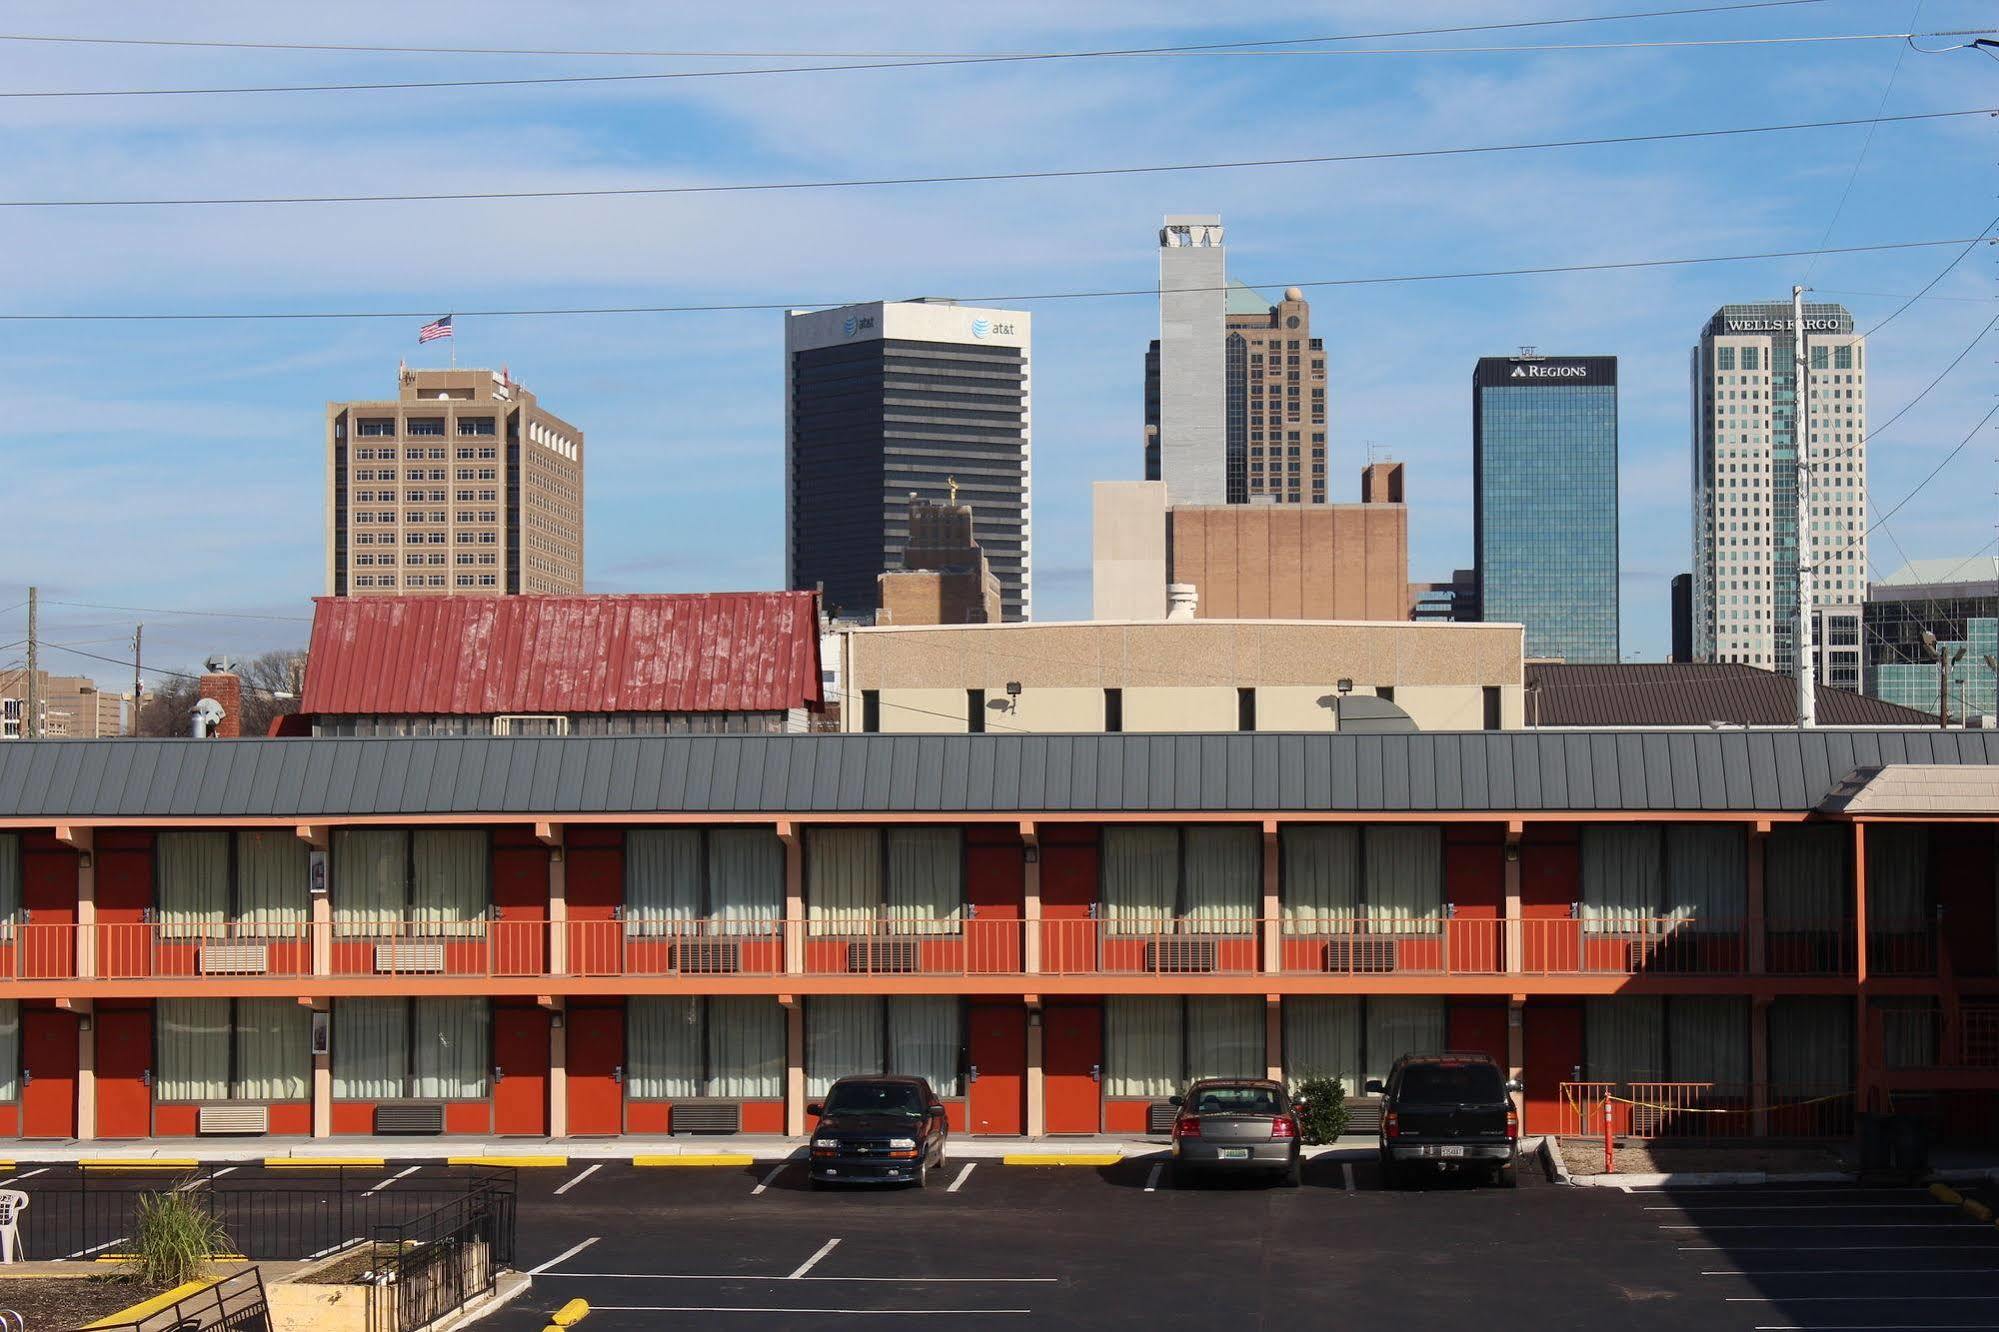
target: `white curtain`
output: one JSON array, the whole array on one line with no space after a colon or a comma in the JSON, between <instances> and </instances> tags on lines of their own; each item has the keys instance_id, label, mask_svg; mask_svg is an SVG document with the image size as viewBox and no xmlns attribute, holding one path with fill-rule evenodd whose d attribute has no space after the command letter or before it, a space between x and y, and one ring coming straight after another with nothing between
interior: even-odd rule
<instances>
[{"instance_id":1,"label":"white curtain","mask_svg":"<svg viewBox=\"0 0 1999 1332\"><path fill-rule=\"evenodd\" d=\"M718 932L767 935L775 932L782 916L785 881L785 848L773 830L760 828L724 828L708 832L709 911Z\"/></svg>"},{"instance_id":2,"label":"white curtain","mask_svg":"<svg viewBox=\"0 0 1999 1332\"><path fill-rule=\"evenodd\" d=\"M156 1068L154 1094L160 1101L221 1101L229 1099L230 1034L229 999L198 998L194 999L161 999L156 1002L155 1021Z\"/></svg>"},{"instance_id":3,"label":"white curtain","mask_svg":"<svg viewBox=\"0 0 1999 1332\"><path fill-rule=\"evenodd\" d=\"M295 937L309 917L309 852L304 842L288 830L251 830L237 834L238 920L249 926L271 926L279 937Z\"/></svg>"},{"instance_id":4,"label":"white curtain","mask_svg":"<svg viewBox=\"0 0 1999 1332\"><path fill-rule=\"evenodd\" d=\"M336 830L332 845L332 902L337 934L359 937L382 932L381 926L401 922L405 910L408 834L400 830Z\"/></svg>"},{"instance_id":5,"label":"white curtain","mask_svg":"<svg viewBox=\"0 0 1999 1332\"><path fill-rule=\"evenodd\" d=\"M311 1010L291 999L237 999L235 1007L235 1099L257 1101L306 1100L309 1096Z\"/></svg>"},{"instance_id":6,"label":"white curtain","mask_svg":"<svg viewBox=\"0 0 1999 1332\"><path fill-rule=\"evenodd\" d=\"M1747 912L1747 836L1740 827L1726 824L1677 824L1665 828L1666 877L1664 914L1697 930L1734 933L1744 929Z\"/></svg>"},{"instance_id":7,"label":"white curtain","mask_svg":"<svg viewBox=\"0 0 1999 1332\"><path fill-rule=\"evenodd\" d=\"M216 831L161 832L156 839L157 896L162 938L221 938L229 913L229 833Z\"/></svg>"},{"instance_id":8,"label":"white curtain","mask_svg":"<svg viewBox=\"0 0 1999 1332\"><path fill-rule=\"evenodd\" d=\"M1432 825L1378 825L1366 827L1362 832L1364 875L1362 911L1368 933L1407 935L1440 933L1443 910L1442 829Z\"/></svg>"},{"instance_id":9,"label":"white curtain","mask_svg":"<svg viewBox=\"0 0 1999 1332\"><path fill-rule=\"evenodd\" d=\"M707 999L708 1068L703 1094L708 1096L771 1099L782 1098L786 1061L786 1023L784 1011L774 999L761 996L726 996Z\"/></svg>"},{"instance_id":10,"label":"white curtain","mask_svg":"<svg viewBox=\"0 0 1999 1332\"><path fill-rule=\"evenodd\" d=\"M1846 852L1848 833L1844 828L1817 826L1780 826L1773 829L1766 843L1766 909L1772 931L1829 931L1837 929L1850 914L1851 906L1847 885Z\"/></svg>"},{"instance_id":11,"label":"white curtain","mask_svg":"<svg viewBox=\"0 0 1999 1332\"><path fill-rule=\"evenodd\" d=\"M1854 1007L1850 998L1782 995L1772 1000L1767 1012L1770 1080L1776 1094L1825 1093L1852 1088L1855 1072L1852 1034Z\"/></svg>"},{"instance_id":12,"label":"white curtain","mask_svg":"<svg viewBox=\"0 0 1999 1332\"><path fill-rule=\"evenodd\" d=\"M703 858L702 835L699 829L648 829L628 831L625 841L625 933L630 937L662 937L694 931L693 923L703 914L702 901Z\"/></svg>"},{"instance_id":13,"label":"white curtain","mask_svg":"<svg viewBox=\"0 0 1999 1332\"><path fill-rule=\"evenodd\" d=\"M1746 998L1719 996L1672 996L1666 1004L1668 1078L1673 1081L1713 1083L1722 1088L1746 1090L1750 1082L1749 1037L1750 1004Z\"/></svg>"},{"instance_id":14,"label":"white curtain","mask_svg":"<svg viewBox=\"0 0 1999 1332\"><path fill-rule=\"evenodd\" d=\"M1397 998L1369 997L1365 1003L1365 1078L1385 1080L1395 1060L1406 1053L1441 1053L1445 1047L1445 1009L1442 997L1417 997Z\"/></svg>"},{"instance_id":15,"label":"white curtain","mask_svg":"<svg viewBox=\"0 0 1999 1332\"><path fill-rule=\"evenodd\" d=\"M696 997L645 995L631 997L628 1003L628 1097L641 1100L690 1098L702 1094L703 1021L702 1000Z\"/></svg>"},{"instance_id":16,"label":"white curtain","mask_svg":"<svg viewBox=\"0 0 1999 1332\"><path fill-rule=\"evenodd\" d=\"M337 998L333 1001L332 1048L332 1082L334 1098L372 1100L403 1098L408 1062L408 1000L397 998Z\"/></svg>"},{"instance_id":17,"label":"white curtain","mask_svg":"<svg viewBox=\"0 0 1999 1332\"><path fill-rule=\"evenodd\" d=\"M886 889L886 909L892 933L947 935L960 933L963 901L961 831L955 828L896 828L888 833L888 871Z\"/></svg>"},{"instance_id":18,"label":"white curtain","mask_svg":"<svg viewBox=\"0 0 1999 1332\"><path fill-rule=\"evenodd\" d=\"M1230 996L1226 997L1194 997L1186 999L1186 1074L1189 1081L1206 1077L1262 1078L1268 1070L1265 1013L1265 1002L1257 997Z\"/></svg>"},{"instance_id":19,"label":"white curtain","mask_svg":"<svg viewBox=\"0 0 1999 1332\"><path fill-rule=\"evenodd\" d=\"M1137 935L1171 932L1177 908L1179 880L1179 836L1177 828L1157 826L1117 826L1104 829L1102 840L1102 891L1104 915L1113 933Z\"/></svg>"},{"instance_id":20,"label":"white curtain","mask_svg":"<svg viewBox=\"0 0 1999 1332\"><path fill-rule=\"evenodd\" d=\"M1937 1061L1937 1041L1940 1013L1935 1000L1914 996L1872 1000L1873 1011L1881 1018L1884 1062L1888 1070L1932 1067Z\"/></svg>"},{"instance_id":21,"label":"white curtain","mask_svg":"<svg viewBox=\"0 0 1999 1332\"><path fill-rule=\"evenodd\" d=\"M1868 926L1874 931L1909 933L1926 929L1932 917L1928 882L1930 838L1928 828L1885 824L1868 827L1866 835Z\"/></svg>"},{"instance_id":22,"label":"white curtain","mask_svg":"<svg viewBox=\"0 0 1999 1332\"><path fill-rule=\"evenodd\" d=\"M1585 825L1580 834L1582 913L1585 934L1638 934L1655 932L1655 920L1664 914L1665 897L1661 829L1656 826Z\"/></svg>"},{"instance_id":23,"label":"white curtain","mask_svg":"<svg viewBox=\"0 0 1999 1332\"><path fill-rule=\"evenodd\" d=\"M808 996L805 1011L806 1079L808 1096L822 1096L840 1076L882 1073L883 1009L881 1000L871 996Z\"/></svg>"},{"instance_id":24,"label":"white curtain","mask_svg":"<svg viewBox=\"0 0 1999 1332\"><path fill-rule=\"evenodd\" d=\"M19 1095L20 1036L18 1002L13 1000L0 1000L0 1102L17 1100Z\"/></svg>"},{"instance_id":25,"label":"white curtain","mask_svg":"<svg viewBox=\"0 0 1999 1332\"><path fill-rule=\"evenodd\" d=\"M1592 997L1585 1001L1585 1073L1588 1080L1619 1083L1666 1081L1664 1008L1659 996Z\"/></svg>"},{"instance_id":26,"label":"white curtain","mask_svg":"<svg viewBox=\"0 0 1999 1332\"><path fill-rule=\"evenodd\" d=\"M1282 833L1282 868L1281 899L1285 934L1348 934L1353 932L1359 898L1360 837L1358 828L1341 825L1287 826Z\"/></svg>"},{"instance_id":27,"label":"white curtain","mask_svg":"<svg viewBox=\"0 0 1999 1332\"><path fill-rule=\"evenodd\" d=\"M487 835L483 830L425 829L413 833L413 880L411 892L411 920L422 934L477 936L478 930L474 923L484 919L490 898L487 864Z\"/></svg>"},{"instance_id":28,"label":"white curtain","mask_svg":"<svg viewBox=\"0 0 1999 1332\"><path fill-rule=\"evenodd\" d=\"M870 934L882 899L882 869L879 830L863 827L815 828L808 829L806 850L808 930L812 935Z\"/></svg>"},{"instance_id":29,"label":"white curtain","mask_svg":"<svg viewBox=\"0 0 1999 1332\"><path fill-rule=\"evenodd\" d=\"M1362 1000L1352 996L1288 996L1283 1000L1284 1026L1284 1060L1286 1076L1293 1087L1307 1079L1325 1077L1339 1080L1349 1096L1361 1094L1361 1058Z\"/></svg>"},{"instance_id":30,"label":"white curtain","mask_svg":"<svg viewBox=\"0 0 1999 1332\"><path fill-rule=\"evenodd\" d=\"M10 938L12 928L18 921L21 904L22 866L19 836L12 834L0 834L0 938Z\"/></svg>"},{"instance_id":31,"label":"white curtain","mask_svg":"<svg viewBox=\"0 0 1999 1332\"><path fill-rule=\"evenodd\" d=\"M1107 1096L1164 1098L1183 1091L1183 1056L1182 1001L1172 997L1113 996L1105 998L1105 1092Z\"/></svg>"},{"instance_id":32,"label":"white curtain","mask_svg":"<svg viewBox=\"0 0 1999 1332\"><path fill-rule=\"evenodd\" d=\"M1262 891L1262 845L1260 829L1248 827L1195 827L1185 829L1184 897L1186 932L1201 934L1252 934L1260 908Z\"/></svg>"},{"instance_id":33,"label":"white curtain","mask_svg":"<svg viewBox=\"0 0 1999 1332\"><path fill-rule=\"evenodd\" d=\"M488 1095L489 1001L481 997L429 997L413 999L412 1096L419 1098L478 1099Z\"/></svg>"},{"instance_id":34,"label":"white curtain","mask_svg":"<svg viewBox=\"0 0 1999 1332\"><path fill-rule=\"evenodd\" d=\"M887 999L888 1072L924 1077L939 1096L959 1096L962 1092L959 1069L962 1044L962 1011L959 999L951 996L894 996Z\"/></svg>"}]
</instances>

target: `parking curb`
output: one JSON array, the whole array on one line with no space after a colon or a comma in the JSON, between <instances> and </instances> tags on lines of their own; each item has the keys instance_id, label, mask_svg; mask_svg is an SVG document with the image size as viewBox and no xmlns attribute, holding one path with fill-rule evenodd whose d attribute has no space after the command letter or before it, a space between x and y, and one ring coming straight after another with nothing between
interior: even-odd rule
<instances>
[{"instance_id":1,"label":"parking curb","mask_svg":"<svg viewBox=\"0 0 1999 1332\"><path fill-rule=\"evenodd\" d=\"M690 1154L640 1155L632 1157L631 1164L635 1167L651 1168L664 1167L717 1167L744 1166L754 1164L757 1158L750 1154Z\"/></svg>"},{"instance_id":2,"label":"parking curb","mask_svg":"<svg viewBox=\"0 0 1999 1332\"><path fill-rule=\"evenodd\" d=\"M1103 1167L1117 1165L1126 1158L1120 1153L1012 1153L1001 1156L1001 1165L1008 1166Z\"/></svg>"},{"instance_id":3,"label":"parking curb","mask_svg":"<svg viewBox=\"0 0 1999 1332\"><path fill-rule=\"evenodd\" d=\"M445 1164L453 1166L483 1166L524 1168L567 1167L570 1159L567 1155L551 1154L502 1155L449 1155Z\"/></svg>"}]
</instances>

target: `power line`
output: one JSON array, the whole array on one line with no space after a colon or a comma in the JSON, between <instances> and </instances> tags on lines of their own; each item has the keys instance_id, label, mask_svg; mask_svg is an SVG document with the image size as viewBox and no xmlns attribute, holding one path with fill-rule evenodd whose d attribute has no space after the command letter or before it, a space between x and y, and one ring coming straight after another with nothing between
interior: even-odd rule
<instances>
[{"instance_id":1,"label":"power line","mask_svg":"<svg viewBox=\"0 0 1999 1332\"><path fill-rule=\"evenodd\" d=\"M1891 313L1867 330L1862 336L1868 338L1892 321L1921 299L1958 265L1999 223L1999 216L1995 216L1981 231L1980 237L1975 238L1926 284Z\"/></svg>"},{"instance_id":2,"label":"power line","mask_svg":"<svg viewBox=\"0 0 1999 1332\"><path fill-rule=\"evenodd\" d=\"M1715 256L1687 257L1441 273L1328 279L1254 284L1314 288L1330 288L1646 269L1791 258L1820 253L1816 248ZM160 313L0 313L0 322L203 322L353 320L435 318L437 305L416 310L372 311ZM730 303L687 305L475 309L457 308L453 315L462 318L542 317L790 311L808 308L832 308L852 301L799 300L786 302ZM1049 301L1158 296L1157 287L1050 293L970 296L962 299L966 305L1013 305ZM1967 244L1966 237L1938 240L1894 242L1831 248L1822 252L1830 254L1876 253ZM1223 287L1175 289L1183 291L1226 291Z\"/></svg>"},{"instance_id":3,"label":"power line","mask_svg":"<svg viewBox=\"0 0 1999 1332\"><path fill-rule=\"evenodd\" d=\"M1926 488L1929 483L1975 439L1986 424L1999 414L1999 401L1995 403L1971 430L1923 479L1915 488L1873 522L1860 534L1834 555L1825 557L1827 561L1837 560L1859 543L1860 539L1886 523Z\"/></svg>"},{"instance_id":4,"label":"power line","mask_svg":"<svg viewBox=\"0 0 1999 1332\"><path fill-rule=\"evenodd\" d=\"M83 608L154 614L311 623L311 617L290 616L258 613L143 607L72 601L52 601L47 604Z\"/></svg>"},{"instance_id":5,"label":"power line","mask_svg":"<svg viewBox=\"0 0 1999 1332\"><path fill-rule=\"evenodd\" d=\"M1157 54L1216 51L1262 46L1292 45L1549 27L1823 4L1829 0L1753 0L1747 2L1602 15L1384 31L1344 35L1262 39L1237 42L1096 52L1044 53L1009 52L733 50L727 51L416 46L89 37L64 35L0 34L0 41L37 43L237 50L265 50L378 54L512 55L626 58L921 59L925 58L1043 60L1091 58L1098 55Z\"/></svg>"},{"instance_id":6,"label":"power line","mask_svg":"<svg viewBox=\"0 0 1999 1332\"><path fill-rule=\"evenodd\" d=\"M1897 51L1895 60L1879 101L1874 119L1870 121L1859 151L1821 240L1822 247L1829 242L1839 221L1867 155L1907 53L1913 48L1913 42L1905 42ZM1909 23L1913 26L1921 11L1923 0L1915 0ZM1807 283L1818 262L1816 255L1799 281Z\"/></svg>"},{"instance_id":7,"label":"power line","mask_svg":"<svg viewBox=\"0 0 1999 1332\"><path fill-rule=\"evenodd\" d=\"M199 681L205 677L196 674L159 667L139 667L137 663L84 650L78 647L42 640L39 646L67 652L73 655L129 669L142 669L148 674L169 676L181 679ZM246 681L239 686L246 692L259 693L274 697L286 692L252 684Z\"/></svg>"},{"instance_id":8,"label":"power line","mask_svg":"<svg viewBox=\"0 0 1999 1332\"><path fill-rule=\"evenodd\" d=\"M1999 107L1981 107L1959 110L1765 125L1532 142L1224 161L829 180L355 195L116 198L0 200L0 208L41 208L153 207L383 203L692 195L875 188L1167 174L1467 156L1734 137L1808 130L1993 115Z\"/></svg>"}]
</instances>

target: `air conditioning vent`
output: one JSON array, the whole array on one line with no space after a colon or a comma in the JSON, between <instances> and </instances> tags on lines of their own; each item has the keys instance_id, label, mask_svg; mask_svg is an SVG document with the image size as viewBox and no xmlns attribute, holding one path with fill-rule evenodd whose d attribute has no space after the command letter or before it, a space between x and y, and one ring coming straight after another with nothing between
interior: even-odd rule
<instances>
[{"instance_id":1,"label":"air conditioning vent","mask_svg":"<svg viewBox=\"0 0 1999 1332\"><path fill-rule=\"evenodd\" d=\"M919 941L915 938L889 938L851 941L849 945L848 971L859 973L916 973L919 969Z\"/></svg>"},{"instance_id":2,"label":"air conditioning vent","mask_svg":"<svg viewBox=\"0 0 1999 1332\"><path fill-rule=\"evenodd\" d=\"M1326 943L1324 970L1330 973L1389 973L1397 969L1399 939L1391 937L1333 938Z\"/></svg>"},{"instance_id":3,"label":"air conditioning vent","mask_svg":"<svg viewBox=\"0 0 1999 1332\"><path fill-rule=\"evenodd\" d=\"M209 944L200 949L201 970L205 974L262 974L268 970L268 945L261 943L238 943L234 944Z\"/></svg>"},{"instance_id":4,"label":"air conditioning vent","mask_svg":"<svg viewBox=\"0 0 1999 1332\"><path fill-rule=\"evenodd\" d=\"M1381 1126L1382 1107L1380 1097L1348 1097L1345 1102L1349 1117L1345 1134L1359 1136L1377 1135Z\"/></svg>"},{"instance_id":5,"label":"air conditioning vent","mask_svg":"<svg viewBox=\"0 0 1999 1332\"><path fill-rule=\"evenodd\" d=\"M198 1134L205 1136L238 1135L260 1135L268 1133L268 1107L260 1105L203 1105L198 1108L197 1127Z\"/></svg>"},{"instance_id":6,"label":"air conditioning vent","mask_svg":"<svg viewBox=\"0 0 1999 1332\"><path fill-rule=\"evenodd\" d=\"M1154 972L1172 972L1179 973L1212 972L1216 965L1216 946L1214 940L1205 938L1166 938L1147 942L1146 950L1146 970Z\"/></svg>"},{"instance_id":7,"label":"air conditioning vent","mask_svg":"<svg viewBox=\"0 0 1999 1332\"><path fill-rule=\"evenodd\" d=\"M418 973L442 973L445 969L443 944L392 943L375 945L375 970L379 973L401 974Z\"/></svg>"},{"instance_id":8,"label":"air conditioning vent","mask_svg":"<svg viewBox=\"0 0 1999 1332\"><path fill-rule=\"evenodd\" d=\"M1146 1132L1150 1135L1164 1135L1170 1133L1178 1112L1170 1103L1154 1102L1148 1106Z\"/></svg>"},{"instance_id":9,"label":"air conditioning vent","mask_svg":"<svg viewBox=\"0 0 1999 1332\"><path fill-rule=\"evenodd\" d=\"M382 1103L375 1107L374 1129L377 1134L442 1135L444 1123L444 1106L439 1103Z\"/></svg>"},{"instance_id":10,"label":"air conditioning vent","mask_svg":"<svg viewBox=\"0 0 1999 1332\"><path fill-rule=\"evenodd\" d=\"M739 1102L712 1100L689 1100L673 1102L669 1112L670 1131L674 1133L735 1133L741 1130L741 1106Z\"/></svg>"},{"instance_id":11,"label":"air conditioning vent","mask_svg":"<svg viewBox=\"0 0 1999 1332\"><path fill-rule=\"evenodd\" d=\"M732 939L692 939L679 942L676 947L675 970L682 973L736 973L742 970L740 941Z\"/></svg>"}]
</instances>

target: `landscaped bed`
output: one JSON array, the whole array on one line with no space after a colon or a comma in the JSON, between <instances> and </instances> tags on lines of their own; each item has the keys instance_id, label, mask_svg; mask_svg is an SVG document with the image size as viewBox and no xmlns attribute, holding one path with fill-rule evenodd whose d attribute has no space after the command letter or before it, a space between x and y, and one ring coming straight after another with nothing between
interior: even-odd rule
<instances>
[{"instance_id":1,"label":"landscaped bed","mask_svg":"<svg viewBox=\"0 0 1999 1332\"><path fill-rule=\"evenodd\" d=\"M1658 1174L1726 1172L1809 1173L1844 1171L1851 1169L1835 1146L1803 1144L1775 1145L1737 1145L1646 1143L1632 1142L1615 1147L1615 1174ZM1557 1141L1565 1168L1573 1175L1600 1175L1605 1173L1602 1139L1566 1138Z\"/></svg>"},{"instance_id":2,"label":"landscaped bed","mask_svg":"<svg viewBox=\"0 0 1999 1332\"><path fill-rule=\"evenodd\" d=\"M18 1313L24 1318L27 1332L67 1332L141 1302L159 1292L111 1273L84 1277L13 1276L0 1281L0 1308Z\"/></svg>"}]
</instances>

